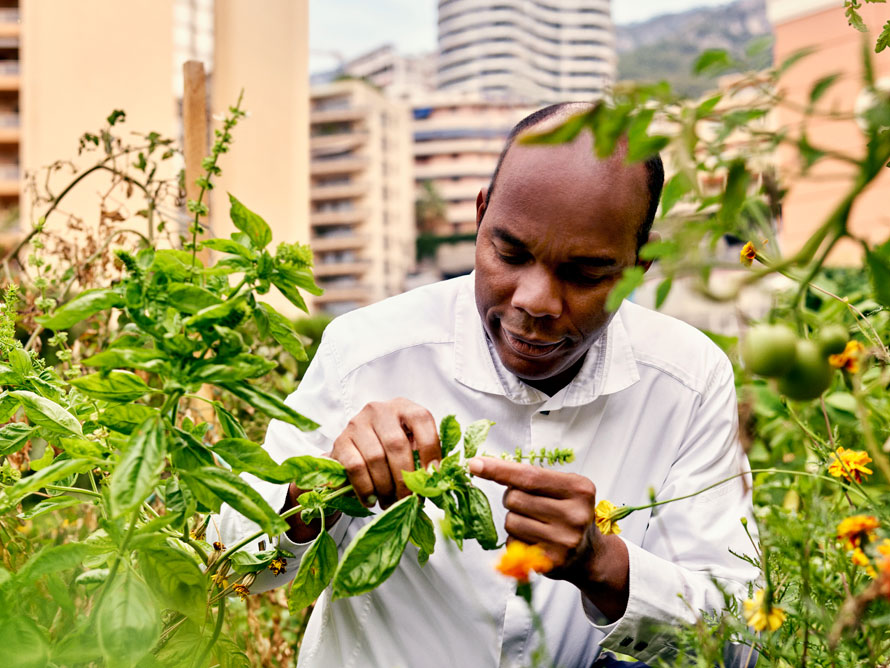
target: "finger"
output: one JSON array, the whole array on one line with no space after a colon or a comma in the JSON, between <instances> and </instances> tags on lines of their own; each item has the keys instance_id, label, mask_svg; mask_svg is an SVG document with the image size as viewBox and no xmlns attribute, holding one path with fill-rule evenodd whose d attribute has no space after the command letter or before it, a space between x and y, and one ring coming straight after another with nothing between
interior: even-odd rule
<instances>
[{"instance_id":1,"label":"finger","mask_svg":"<svg viewBox=\"0 0 890 668\"><path fill-rule=\"evenodd\" d=\"M402 476L402 471L413 471L415 467L412 453L411 444L397 416L393 412L383 416L373 425L378 441L382 444L386 458L390 476L394 484L394 493L397 498L403 498L411 493L405 485Z\"/></svg>"},{"instance_id":2,"label":"finger","mask_svg":"<svg viewBox=\"0 0 890 668\"><path fill-rule=\"evenodd\" d=\"M402 422L411 435L412 442L419 455L422 468L428 467L430 463L441 459L441 452L438 431L435 421L430 412L418 405L411 402L411 407L402 411Z\"/></svg>"},{"instance_id":3,"label":"finger","mask_svg":"<svg viewBox=\"0 0 890 668\"><path fill-rule=\"evenodd\" d=\"M352 440L364 460L373 484L373 492L380 498L382 506L386 501L392 500L395 489L384 448L373 429L363 429L352 434Z\"/></svg>"},{"instance_id":4,"label":"finger","mask_svg":"<svg viewBox=\"0 0 890 668\"><path fill-rule=\"evenodd\" d=\"M548 523L560 523L575 527L585 527L593 521L594 517L593 507L581 501L561 499L555 499L550 497L535 495L510 487L505 493L503 499L504 506L507 510Z\"/></svg>"},{"instance_id":5,"label":"finger","mask_svg":"<svg viewBox=\"0 0 890 668\"><path fill-rule=\"evenodd\" d=\"M331 456L342 464L346 470L348 479L358 498L365 502L374 492L374 485L364 457L349 437L342 436L335 441Z\"/></svg>"},{"instance_id":6,"label":"finger","mask_svg":"<svg viewBox=\"0 0 890 668\"><path fill-rule=\"evenodd\" d=\"M571 498L582 493L595 493L595 488L590 480L579 475L555 471L527 464L506 461L491 457L475 457L469 461L469 470L474 475L534 494L558 498Z\"/></svg>"},{"instance_id":7,"label":"finger","mask_svg":"<svg viewBox=\"0 0 890 668\"><path fill-rule=\"evenodd\" d=\"M540 544L551 555L576 549L582 542L584 535L583 530L545 522L512 512L506 515L504 527L509 536L528 544Z\"/></svg>"}]
</instances>

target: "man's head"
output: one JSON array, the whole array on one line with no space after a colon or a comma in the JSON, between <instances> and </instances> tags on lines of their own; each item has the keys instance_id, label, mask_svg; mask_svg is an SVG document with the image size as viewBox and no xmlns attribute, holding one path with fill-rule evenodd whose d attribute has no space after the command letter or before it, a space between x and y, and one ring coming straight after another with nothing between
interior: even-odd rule
<instances>
[{"instance_id":1,"label":"man's head","mask_svg":"<svg viewBox=\"0 0 890 668\"><path fill-rule=\"evenodd\" d=\"M523 145L514 141L519 134L543 124L553 125L588 107L571 104L545 108L520 122L511 134L487 192L484 188L477 199L476 302L487 333L504 365L514 374L551 395L571 381L583 361L585 353L606 328L612 316L604 309L607 295L625 268L638 264L638 250L648 237L664 178L660 160L625 166L623 148L602 162L594 157L592 135L585 130L571 143L555 145Z\"/></svg>"}]
</instances>

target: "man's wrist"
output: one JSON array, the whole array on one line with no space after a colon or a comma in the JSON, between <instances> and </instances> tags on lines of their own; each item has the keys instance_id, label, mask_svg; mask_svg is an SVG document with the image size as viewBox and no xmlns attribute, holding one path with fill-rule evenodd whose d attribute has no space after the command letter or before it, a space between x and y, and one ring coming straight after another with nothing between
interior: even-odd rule
<instances>
[{"instance_id":1,"label":"man's wrist","mask_svg":"<svg viewBox=\"0 0 890 668\"><path fill-rule=\"evenodd\" d=\"M590 554L581 576L582 581L574 583L589 600L611 621L615 621L624 615L629 597L629 555L626 545L617 535L600 536Z\"/></svg>"}]
</instances>

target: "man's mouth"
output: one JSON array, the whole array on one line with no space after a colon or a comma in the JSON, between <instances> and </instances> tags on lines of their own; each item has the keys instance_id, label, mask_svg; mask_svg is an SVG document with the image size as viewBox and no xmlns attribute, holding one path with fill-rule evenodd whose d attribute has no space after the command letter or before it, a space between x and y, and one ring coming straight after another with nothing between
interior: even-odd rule
<instances>
[{"instance_id":1,"label":"man's mouth","mask_svg":"<svg viewBox=\"0 0 890 668\"><path fill-rule=\"evenodd\" d=\"M514 335L505 329L502 329L506 341L511 348L520 355L527 357L543 357L550 354L562 346L566 339L561 339L554 342L527 338Z\"/></svg>"}]
</instances>

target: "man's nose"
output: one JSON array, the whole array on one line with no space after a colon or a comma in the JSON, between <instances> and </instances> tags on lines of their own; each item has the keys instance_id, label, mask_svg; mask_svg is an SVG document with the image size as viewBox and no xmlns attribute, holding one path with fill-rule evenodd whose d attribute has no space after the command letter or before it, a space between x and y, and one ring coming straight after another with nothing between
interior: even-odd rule
<instances>
[{"instance_id":1,"label":"man's nose","mask_svg":"<svg viewBox=\"0 0 890 668\"><path fill-rule=\"evenodd\" d=\"M521 277L513 293L512 306L525 312L532 317L558 317L562 314L563 301L558 282L545 268L539 267L531 267L529 271Z\"/></svg>"}]
</instances>

